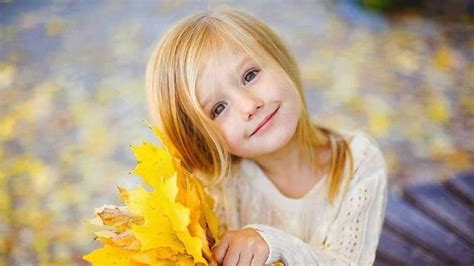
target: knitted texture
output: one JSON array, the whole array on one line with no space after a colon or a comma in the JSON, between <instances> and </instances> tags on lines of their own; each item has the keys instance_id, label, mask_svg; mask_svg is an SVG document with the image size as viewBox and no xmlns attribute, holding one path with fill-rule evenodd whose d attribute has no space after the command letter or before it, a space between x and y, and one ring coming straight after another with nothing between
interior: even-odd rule
<instances>
[{"instance_id":1,"label":"knitted texture","mask_svg":"<svg viewBox=\"0 0 474 266\"><path fill-rule=\"evenodd\" d=\"M375 259L375 254L381 231L385 212L387 193L387 172L385 160L374 140L361 131L343 133L349 137L354 159L354 174L347 185L347 192L338 194L333 204L329 204L327 200L328 179L326 175L314 185L303 197L296 199L287 197L279 191L256 163L248 159L242 159L239 173L231 176L219 185L209 190L216 201L215 211L221 220L221 230L235 230L245 228L255 228L268 245L270 252L265 264L272 263L281 260L287 265L372 265ZM346 173L350 169L346 166Z\"/></svg>"}]
</instances>

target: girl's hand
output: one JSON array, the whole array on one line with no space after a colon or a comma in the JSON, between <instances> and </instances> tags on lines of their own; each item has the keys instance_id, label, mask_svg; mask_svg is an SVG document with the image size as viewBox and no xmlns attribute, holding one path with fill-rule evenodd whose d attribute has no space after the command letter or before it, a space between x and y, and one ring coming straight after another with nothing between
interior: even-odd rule
<instances>
[{"instance_id":1,"label":"girl's hand","mask_svg":"<svg viewBox=\"0 0 474 266\"><path fill-rule=\"evenodd\" d=\"M264 264L269 254L269 248L264 239L252 228L246 228L241 230L227 231L222 236L219 245L212 248L215 257L219 265L228 266L232 266L236 265L240 266L257 265L259 266Z\"/></svg>"}]
</instances>

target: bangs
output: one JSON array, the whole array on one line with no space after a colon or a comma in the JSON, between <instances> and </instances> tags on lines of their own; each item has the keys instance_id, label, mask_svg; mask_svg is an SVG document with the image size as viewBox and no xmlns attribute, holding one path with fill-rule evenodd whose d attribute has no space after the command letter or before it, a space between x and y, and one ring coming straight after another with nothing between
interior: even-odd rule
<instances>
[{"instance_id":1,"label":"bangs","mask_svg":"<svg viewBox=\"0 0 474 266\"><path fill-rule=\"evenodd\" d=\"M214 75L223 66L237 66L238 54L242 53L249 56L262 71L286 80L292 88L297 90L302 101L304 108L296 133L301 147L305 150L314 145L319 145L325 142L325 136L312 126L310 117L307 112L302 83L296 61L282 40L263 22L243 11L232 8L218 8L184 18L165 33L153 51L147 66L146 79L147 101L153 120L157 122L174 145L179 153L183 163L188 169L200 172L212 183L216 184L230 173L232 164L241 158L228 153L225 141L216 126L199 102L197 92L203 90L212 97L217 91L221 77ZM240 81L232 71L224 71L229 77L227 84ZM224 53L227 61L222 62Z\"/></svg>"},{"instance_id":2,"label":"bangs","mask_svg":"<svg viewBox=\"0 0 474 266\"><path fill-rule=\"evenodd\" d=\"M270 54L259 43L256 36L243 30L242 26L238 27L224 22L214 17L207 17L201 21L199 26L195 27L199 32L196 37L194 48L189 51L190 53L188 59L189 67L195 75L195 83L189 80L188 84L193 84L189 88L190 96L195 104L204 112L203 99L198 98L198 91L206 91L207 97L215 97L218 84L217 79L229 79L236 87L241 81L239 67L238 55L243 55L253 61L262 71L276 76L283 77L289 85L296 89L295 84L288 74ZM217 77L214 73L223 68L227 68L230 66L237 68L232 68L230 72L231 76L221 77Z\"/></svg>"}]
</instances>

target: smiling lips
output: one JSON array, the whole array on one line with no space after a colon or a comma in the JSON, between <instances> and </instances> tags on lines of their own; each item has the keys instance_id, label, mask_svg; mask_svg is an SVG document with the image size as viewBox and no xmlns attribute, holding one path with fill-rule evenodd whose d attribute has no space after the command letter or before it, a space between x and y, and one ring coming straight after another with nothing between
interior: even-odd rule
<instances>
[{"instance_id":1,"label":"smiling lips","mask_svg":"<svg viewBox=\"0 0 474 266\"><path fill-rule=\"evenodd\" d=\"M259 131L260 129L261 128L273 117L278 110L280 106L278 106L275 111L270 114L266 117L265 118L263 121L258 124L255 130L251 133L249 137L253 135Z\"/></svg>"}]
</instances>

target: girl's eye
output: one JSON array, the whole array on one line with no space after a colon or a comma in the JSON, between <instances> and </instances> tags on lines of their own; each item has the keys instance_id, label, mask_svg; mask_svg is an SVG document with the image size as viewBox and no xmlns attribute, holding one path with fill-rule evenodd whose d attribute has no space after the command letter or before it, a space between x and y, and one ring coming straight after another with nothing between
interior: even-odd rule
<instances>
[{"instance_id":1,"label":"girl's eye","mask_svg":"<svg viewBox=\"0 0 474 266\"><path fill-rule=\"evenodd\" d=\"M222 103L220 103L216 105L211 112L211 115L212 119L213 119L221 113L223 111L226 104L225 105ZM217 115L216 114L217 112Z\"/></svg>"},{"instance_id":2,"label":"girl's eye","mask_svg":"<svg viewBox=\"0 0 474 266\"><path fill-rule=\"evenodd\" d=\"M249 82L255 78L257 72L258 73L259 71L255 69L253 70L251 70L251 71L244 75L244 83L247 82Z\"/></svg>"}]
</instances>

